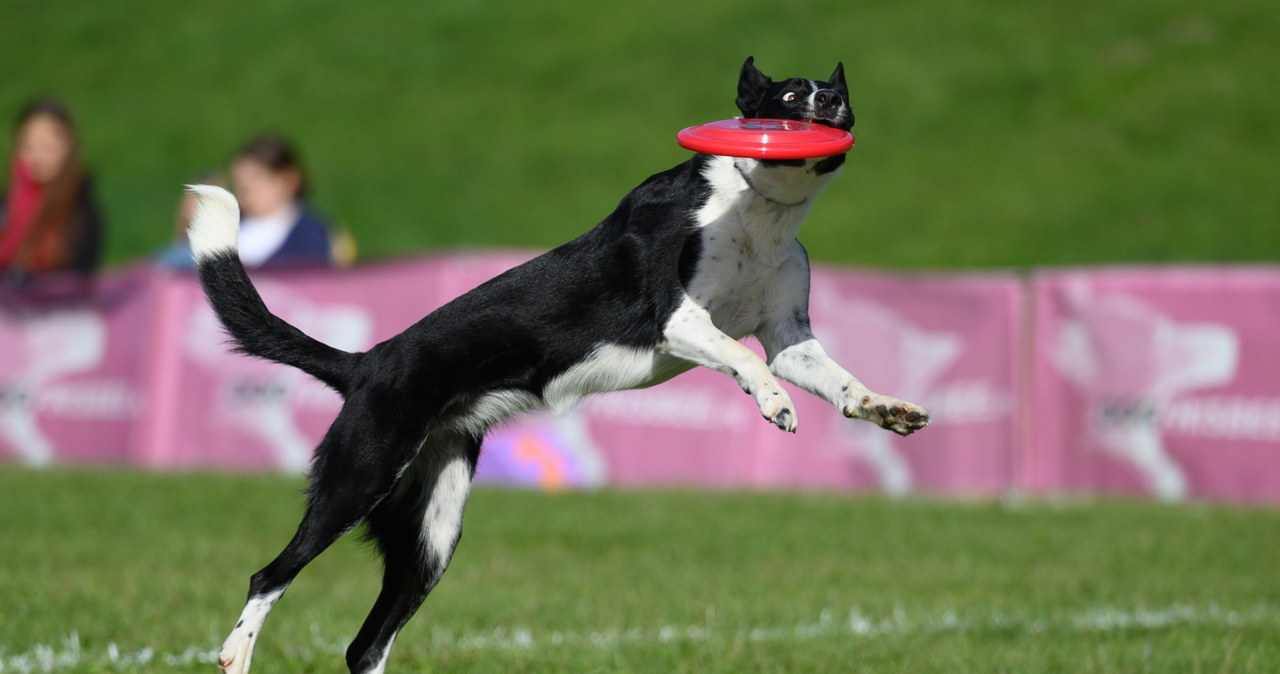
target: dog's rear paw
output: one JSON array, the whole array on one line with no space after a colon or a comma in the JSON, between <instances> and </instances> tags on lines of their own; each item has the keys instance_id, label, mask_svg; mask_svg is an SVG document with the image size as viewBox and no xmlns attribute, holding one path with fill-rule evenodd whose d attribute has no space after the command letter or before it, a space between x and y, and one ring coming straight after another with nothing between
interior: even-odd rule
<instances>
[{"instance_id":1,"label":"dog's rear paw","mask_svg":"<svg viewBox=\"0 0 1280 674\"><path fill-rule=\"evenodd\" d=\"M930 420L929 412L921 406L891 397L871 394L862 396L856 407L850 407L843 410L844 416L864 419L902 436L907 436L929 424Z\"/></svg>"},{"instance_id":2,"label":"dog's rear paw","mask_svg":"<svg viewBox=\"0 0 1280 674\"><path fill-rule=\"evenodd\" d=\"M221 671L225 674L246 674L249 670L254 644L254 634L251 632L246 635L233 633L224 644L218 656L218 664Z\"/></svg>"}]
</instances>

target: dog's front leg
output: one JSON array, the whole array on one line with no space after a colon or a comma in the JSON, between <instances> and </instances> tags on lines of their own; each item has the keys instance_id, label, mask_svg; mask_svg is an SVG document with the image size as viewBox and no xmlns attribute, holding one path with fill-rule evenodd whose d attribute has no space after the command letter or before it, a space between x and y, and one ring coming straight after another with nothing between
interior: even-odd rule
<instances>
[{"instance_id":1,"label":"dog's front leg","mask_svg":"<svg viewBox=\"0 0 1280 674\"><path fill-rule=\"evenodd\" d=\"M775 323L768 326L757 335L765 347L771 371L776 375L834 404L846 417L863 419L903 436L908 435L926 426L930 419L928 411L921 406L892 397L874 393L832 359L810 331L805 320L790 318L781 324Z\"/></svg>"},{"instance_id":2,"label":"dog's front leg","mask_svg":"<svg viewBox=\"0 0 1280 674\"><path fill-rule=\"evenodd\" d=\"M664 330L664 341L658 345L658 351L733 376L743 390L754 398L763 417L784 431L795 432L797 423L794 404L771 373L768 367L758 355L717 328L706 310L692 303L686 303L671 318Z\"/></svg>"}]
</instances>

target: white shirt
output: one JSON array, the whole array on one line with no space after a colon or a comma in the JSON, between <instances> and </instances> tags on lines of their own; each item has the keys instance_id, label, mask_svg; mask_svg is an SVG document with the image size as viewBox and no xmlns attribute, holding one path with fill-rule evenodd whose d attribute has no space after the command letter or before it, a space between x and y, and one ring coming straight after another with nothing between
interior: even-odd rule
<instances>
[{"instance_id":1,"label":"white shirt","mask_svg":"<svg viewBox=\"0 0 1280 674\"><path fill-rule=\"evenodd\" d=\"M239 256L245 266L251 268L261 266L282 246L299 217L299 211L296 204L291 203L278 211L269 215L244 217L241 221L238 238Z\"/></svg>"}]
</instances>

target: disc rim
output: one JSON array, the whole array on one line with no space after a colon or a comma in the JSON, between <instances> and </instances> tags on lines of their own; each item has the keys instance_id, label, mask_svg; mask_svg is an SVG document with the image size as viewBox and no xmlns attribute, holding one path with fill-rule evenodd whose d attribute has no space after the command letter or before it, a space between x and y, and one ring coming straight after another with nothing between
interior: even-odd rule
<instances>
[{"instance_id":1,"label":"disc rim","mask_svg":"<svg viewBox=\"0 0 1280 674\"><path fill-rule=\"evenodd\" d=\"M737 118L711 122L682 129L676 136L677 143L686 149L706 154L762 159L799 159L829 157L847 152L856 142L850 132L813 122L764 118Z\"/></svg>"}]
</instances>

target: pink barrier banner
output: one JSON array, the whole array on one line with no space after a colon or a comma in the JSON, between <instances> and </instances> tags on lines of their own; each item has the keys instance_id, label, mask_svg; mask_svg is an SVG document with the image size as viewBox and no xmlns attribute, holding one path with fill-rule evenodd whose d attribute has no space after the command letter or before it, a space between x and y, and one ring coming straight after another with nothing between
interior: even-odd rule
<instances>
[{"instance_id":1,"label":"pink barrier banner","mask_svg":"<svg viewBox=\"0 0 1280 674\"><path fill-rule=\"evenodd\" d=\"M551 489L600 485L690 485L724 487L874 488L897 494L913 491L991 495L1006 489L1013 475L1018 339L1019 280L1012 277L904 277L819 271L814 275L813 326L832 354L876 389L934 407L937 422L925 433L903 439L865 423L845 419L830 405L794 390L802 427L796 437L781 433L760 418L753 404L727 376L695 369L659 387L595 397L565 414L524 417L489 434L478 471L478 480L536 486ZM314 380L290 368L230 354L213 315L191 277L167 277L159 293L166 318L158 349L153 404L144 433L140 461L156 467L304 470L315 444L341 405L337 396ZM519 254L432 259L347 273L256 277L258 287L273 312L338 349L361 350L397 333L443 303L525 258ZM882 298L911 298L893 307Z\"/></svg>"},{"instance_id":2,"label":"pink barrier banner","mask_svg":"<svg viewBox=\"0 0 1280 674\"><path fill-rule=\"evenodd\" d=\"M799 431L786 435L761 419L753 403L724 375L698 368L654 388L595 396L564 415L528 415L489 433L477 472L480 481L554 489L607 485L852 490L988 497L1019 489L1035 493L1087 492L1280 503L1280 354L1280 268L1163 268L1045 272L1028 279L1012 274L917 275L814 269L810 307L813 330L835 359L875 391L921 403L934 413L931 427L906 439L842 416L834 407L784 383L797 405ZM106 275L88 299L35 302L0 293L0 459L29 464L130 464L162 469L268 470L299 474L342 403L336 393L294 369L232 353L193 276L144 267ZM398 333L446 302L532 255L488 252L424 258L350 270L254 274L267 306L297 327L338 348L361 351Z\"/></svg>"},{"instance_id":3,"label":"pink barrier banner","mask_svg":"<svg viewBox=\"0 0 1280 674\"><path fill-rule=\"evenodd\" d=\"M1280 503L1280 352L1280 270L1239 268L1073 270L1040 274L1034 278L1034 411L1027 481L1036 491L1079 491L1145 494L1168 500L1199 498Z\"/></svg>"},{"instance_id":4,"label":"pink barrier banner","mask_svg":"<svg viewBox=\"0 0 1280 674\"><path fill-rule=\"evenodd\" d=\"M834 407L790 386L801 424L797 435L783 434L761 419L752 401L727 376L698 368L658 387L595 397L563 415L530 415L489 433L478 470L479 480L553 489L607 484L848 489L988 495L1006 490L1013 478L1018 391L1020 280L1011 276L911 276L815 270L811 300L813 327L831 354L875 390L926 404L936 418L929 430L906 439L840 415ZM50 435L41 443L14 444L8 453L23 462L127 462L157 468L305 471L313 448L341 406L339 396L293 368L229 353L225 337L192 276L155 269L105 280L125 301L2 321L6 348L6 437L27 438L42 409ZM422 259L335 273L326 271L255 275L255 282L271 309L309 334L341 349L362 350L403 330L445 302L529 257L528 253L487 253ZM55 353L70 365L27 365L26 343L54 345L48 325L99 345L76 361L70 345ZM93 421L69 419L67 382L87 382L100 397Z\"/></svg>"},{"instance_id":5,"label":"pink barrier banner","mask_svg":"<svg viewBox=\"0 0 1280 674\"><path fill-rule=\"evenodd\" d=\"M87 298L35 300L10 293L0 296L0 457L32 465L128 462L137 440L136 433L145 405L144 377L145 353L138 341L154 317L149 269L141 268L110 275L97 283L95 292Z\"/></svg>"},{"instance_id":6,"label":"pink barrier banner","mask_svg":"<svg viewBox=\"0 0 1280 674\"><path fill-rule=\"evenodd\" d=\"M846 419L827 403L802 392L792 393L799 409L799 431L793 436L775 432L764 435L754 467L756 484L768 486L874 489L894 495L916 492L951 495L995 495L1009 490L1016 473L1016 447L1020 394L1022 280L1016 275L913 275L814 270L810 306L813 330L830 355L874 391L923 404L932 414L931 426L905 439L866 422Z\"/></svg>"}]
</instances>

